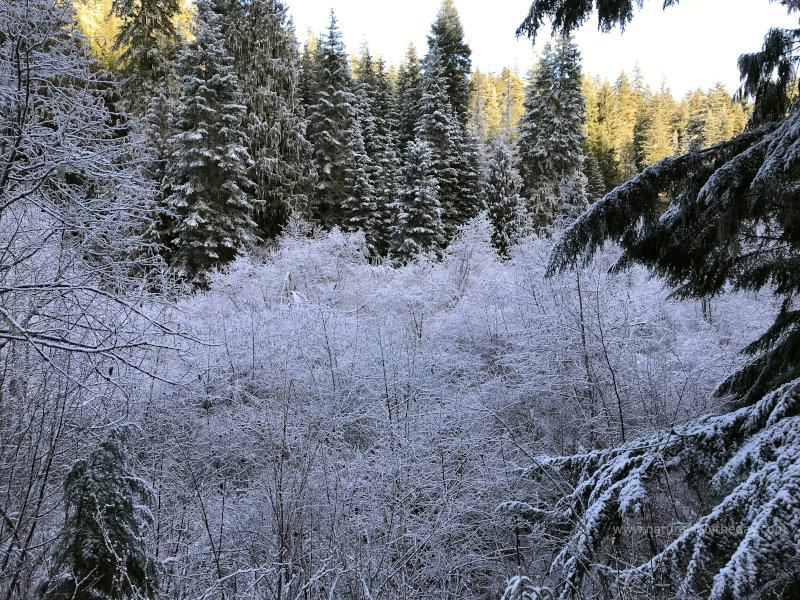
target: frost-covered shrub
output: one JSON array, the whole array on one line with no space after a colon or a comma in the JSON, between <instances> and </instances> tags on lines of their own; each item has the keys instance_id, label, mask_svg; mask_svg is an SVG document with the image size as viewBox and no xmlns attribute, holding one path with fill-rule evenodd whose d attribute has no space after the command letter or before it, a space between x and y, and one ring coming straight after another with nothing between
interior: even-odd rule
<instances>
[{"instance_id":1,"label":"frost-covered shrub","mask_svg":"<svg viewBox=\"0 0 800 600\"><path fill-rule=\"evenodd\" d=\"M197 343L186 343L181 356L164 355L159 364L165 377L182 385L157 384L144 429L152 433L153 446L169 449L152 455L153 483L162 500L158 520L169 525L161 543L170 557L164 584L191 596L223 588L227 597L246 598L305 588L330 597L438 597L445 593L468 598L498 598L507 575L542 561L543 528L495 507L510 499L546 492L525 476L532 455L607 448L623 438L630 440L719 408L707 400L716 385L739 360L736 353L755 333L750 327L732 328L729 321L767 322L776 308L753 296L726 294L714 299L712 323L705 319L698 303L667 301L668 290L640 270L609 276L615 252L609 249L590 269L549 279L543 277L551 241L528 239L511 248L508 260L500 260L491 245L492 225L483 217L466 224L439 262L424 255L400 268L371 264L362 234L287 232L276 249L259 258L239 258L226 271L210 275L210 290L178 301L175 318Z\"/></svg>"}]
</instances>

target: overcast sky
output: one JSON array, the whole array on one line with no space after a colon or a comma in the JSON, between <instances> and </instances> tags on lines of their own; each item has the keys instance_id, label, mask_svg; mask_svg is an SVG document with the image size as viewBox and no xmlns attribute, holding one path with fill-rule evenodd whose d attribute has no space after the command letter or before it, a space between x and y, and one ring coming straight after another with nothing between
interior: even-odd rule
<instances>
[{"instance_id":1,"label":"overcast sky","mask_svg":"<svg viewBox=\"0 0 800 600\"><path fill-rule=\"evenodd\" d=\"M608 34L598 33L595 17L575 36L583 56L584 71L614 81L621 70L631 73L637 59L650 86L657 88L664 77L674 95L679 96L692 89L707 88L721 80L732 93L739 85L736 59L742 53L760 49L764 35L771 26L797 26L797 17L789 19L784 8L767 0L684 0L677 6L661 11L662 0L645 0L645 8L636 15L623 34L617 29ZM305 41L308 27L318 34L328 26L330 8L334 9L349 53L357 52L364 41L368 43L373 54L381 54L390 64L399 64L409 43L413 41L422 55L426 49L426 36L441 4L440 0L287 0L301 42ZM528 39L515 40L515 29L527 13L531 0L455 0L472 54L473 67L485 71L498 71L504 66L517 67L522 76L530 67L546 42L544 35L533 49Z\"/></svg>"}]
</instances>

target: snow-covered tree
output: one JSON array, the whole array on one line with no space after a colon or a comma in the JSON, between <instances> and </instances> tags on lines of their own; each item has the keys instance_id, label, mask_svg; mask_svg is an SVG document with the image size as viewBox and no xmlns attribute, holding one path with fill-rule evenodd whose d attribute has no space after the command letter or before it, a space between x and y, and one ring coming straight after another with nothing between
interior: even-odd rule
<instances>
[{"instance_id":1,"label":"snow-covered tree","mask_svg":"<svg viewBox=\"0 0 800 600\"><path fill-rule=\"evenodd\" d=\"M561 194L559 188L562 178L579 182L583 180L582 169L584 160L583 147L585 136L583 125L587 115L583 96L579 54L576 44L567 38L561 38L546 46L542 57L530 75L524 106L525 112L520 121L520 138L518 146L520 173L523 179L525 195L529 198L530 210L534 213L550 213L545 207Z\"/></svg>"},{"instance_id":2,"label":"snow-covered tree","mask_svg":"<svg viewBox=\"0 0 800 600\"><path fill-rule=\"evenodd\" d=\"M118 94L118 86L91 56L91 44L77 29L72 3L56 1L20 2L1 0L0 5L0 268L1 287L0 316L0 406L0 596L13 600L33 598L45 574L51 549L63 525L62 482L71 460L83 454L84 443L102 430L106 406L116 408L117 391L125 386L121 373L141 367L159 329L157 312L141 308L153 299L141 282L141 271L160 268L152 247L141 240L152 214L151 189L141 171L148 153L127 129L125 116L109 110L105 94ZM108 421L120 418L120 410Z\"/></svg>"},{"instance_id":3,"label":"snow-covered tree","mask_svg":"<svg viewBox=\"0 0 800 600\"><path fill-rule=\"evenodd\" d=\"M253 163L248 176L255 183L253 194L254 218L264 239L274 238L286 223L291 213L306 214L308 210L308 196L313 186L313 174L311 170L311 147L306 137L306 121L299 92L300 64L297 41L287 13L287 6L280 0L255 0L240 8L241 16L236 21L227 41L234 56L234 65L247 112L244 122L249 141L249 150Z\"/></svg>"},{"instance_id":4,"label":"snow-covered tree","mask_svg":"<svg viewBox=\"0 0 800 600\"><path fill-rule=\"evenodd\" d=\"M487 167L485 186L485 196L489 217L494 227L492 238L493 243L501 254L506 255L508 248L515 240L516 236L524 231L525 223L525 213L524 202L520 194L522 183L521 179L514 166L514 157L509 149L502 140L498 140L493 143Z\"/></svg>"},{"instance_id":5,"label":"snow-covered tree","mask_svg":"<svg viewBox=\"0 0 800 600\"><path fill-rule=\"evenodd\" d=\"M442 211L438 196L438 185L434 170L435 160L428 142L421 140L409 143L406 149L397 200L394 207L395 223L393 227L391 256L401 262L409 261L420 253L429 252L439 253L444 243L444 230L442 222Z\"/></svg>"},{"instance_id":6,"label":"snow-covered tree","mask_svg":"<svg viewBox=\"0 0 800 600\"><path fill-rule=\"evenodd\" d=\"M442 219L445 229L445 239L451 238L462 221L459 212L458 201L460 193L457 165L459 149L457 144L461 139L461 129L447 97L447 83L444 77L444 68L439 49L434 45L426 57L423 81L423 94L420 101L419 118L414 129L419 140L426 142L432 153L434 173L438 184L438 198L442 211ZM412 159L408 156L404 156L404 164Z\"/></svg>"},{"instance_id":7,"label":"snow-covered tree","mask_svg":"<svg viewBox=\"0 0 800 600\"><path fill-rule=\"evenodd\" d=\"M391 211L389 207L395 200L399 165L397 146L397 114L393 87L382 59L374 59L366 46L358 62L357 71L358 82L357 91L360 97L358 116L363 134L366 154L371 162L371 174L379 218L375 226L373 234L368 237L374 245L377 254L386 255L389 243L388 232L391 222Z\"/></svg>"},{"instance_id":8,"label":"snow-covered tree","mask_svg":"<svg viewBox=\"0 0 800 600\"><path fill-rule=\"evenodd\" d=\"M126 454L131 432L123 428L111 431L106 440L85 459L74 462L64 482L67 513L64 530L54 553L54 562L49 578L41 587L41 597L45 600L142 600L155 598L158 586L158 576L155 560L147 550L145 532L152 524L152 515L145 503L153 500L150 486L131 470Z\"/></svg>"},{"instance_id":9,"label":"snow-covered tree","mask_svg":"<svg viewBox=\"0 0 800 600\"><path fill-rule=\"evenodd\" d=\"M397 76L396 90L398 121L398 147L403 150L411 140L415 140L415 127L419 118L420 104L423 92L422 77L422 67L415 46L410 44L405 57L399 68Z\"/></svg>"},{"instance_id":10,"label":"snow-covered tree","mask_svg":"<svg viewBox=\"0 0 800 600\"><path fill-rule=\"evenodd\" d=\"M174 78L173 63L179 38L174 21L181 8L179 0L112 0L112 11L122 21L114 43L114 49L119 52L119 60L124 83L123 92L126 102L133 111L143 115L148 106L148 101L155 93L159 86L169 88L173 86Z\"/></svg>"},{"instance_id":11,"label":"snow-covered tree","mask_svg":"<svg viewBox=\"0 0 800 600\"><path fill-rule=\"evenodd\" d=\"M471 50L464 40L463 27L453 0L444 0L435 20L431 27L431 33L428 37L428 44L430 49L438 48L448 101L460 126L465 127L469 117L469 110L472 93L470 77L471 71Z\"/></svg>"},{"instance_id":12,"label":"snow-covered tree","mask_svg":"<svg viewBox=\"0 0 800 600\"><path fill-rule=\"evenodd\" d=\"M380 234L382 222L375 183L378 173L374 161L366 152L364 131L369 135L375 135L375 125L370 108L371 102L366 89L362 88L358 95L358 112L349 132L348 147L350 161L346 169L345 182L345 198L341 209L343 218L342 228L348 231L363 230L370 253L377 254L377 238Z\"/></svg>"},{"instance_id":13,"label":"snow-covered tree","mask_svg":"<svg viewBox=\"0 0 800 600\"><path fill-rule=\"evenodd\" d=\"M246 175L253 164L247 149L248 140L243 123L246 110L240 93L231 58L224 46L218 17L206 0L198 3L198 24L195 38L180 54L179 73L182 78L182 96L174 118L176 132L170 139L170 163L165 178L165 211L169 224L161 239L169 249L170 261L186 279L198 285L205 285L205 271L231 261L243 247L255 241L255 224L252 218L253 207L247 192L253 185Z\"/></svg>"},{"instance_id":14,"label":"snow-covered tree","mask_svg":"<svg viewBox=\"0 0 800 600\"><path fill-rule=\"evenodd\" d=\"M456 221L459 227L476 216L486 207L482 198L483 176L485 169L484 150L474 133L466 129L461 129L457 144L458 150L454 157L454 167L457 173L458 193L454 205L457 216Z\"/></svg>"},{"instance_id":15,"label":"snow-covered tree","mask_svg":"<svg viewBox=\"0 0 800 600\"><path fill-rule=\"evenodd\" d=\"M308 111L308 137L313 147L313 165L317 175L316 190L311 212L315 219L327 228L341 224L341 209L345 196L345 178L350 159L347 140L353 121L356 117L355 98L348 59L335 16L331 10L330 24L326 35L320 39L314 54L311 78L313 87L312 104Z\"/></svg>"},{"instance_id":16,"label":"snow-covered tree","mask_svg":"<svg viewBox=\"0 0 800 600\"><path fill-rule=\"evenodd\" d=\"M74 302L91 313L93 302L107 296L103 290L118 290L122 299L130 286L136 287L135 268L147 266L147 250L139 236L149 226L151 189L142 180L140 167L144 149L117 124L125 117L110 112L104 100L109 80L89 56L89 43L76 30L71 5L47 0L36 4L0 2L0 94L4 99L0 109L0 253L4 281L1 338L43 347L58 346L61 350L88 351L101 346L110 355L114 354L111 331L125 331L100 309L90 323L74 312L75 321L55 307ZM131 261L131 251L139 245L136 264Z\"/></svg>"}]
</instances>

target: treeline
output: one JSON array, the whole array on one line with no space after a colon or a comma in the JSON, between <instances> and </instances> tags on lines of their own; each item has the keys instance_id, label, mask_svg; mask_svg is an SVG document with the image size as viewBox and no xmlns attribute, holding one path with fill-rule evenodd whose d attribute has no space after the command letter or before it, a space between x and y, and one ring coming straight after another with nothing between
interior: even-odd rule
<instances>
[{"instance_id":1,"label":"treeline","mask_svg":"<svg viewBox=\"0 0 800 600\"><path fill-rule=\"evenodd\" d=\"M696 92L677 103L665 88L653 94L637 71L631 80L623 73L614 85L582 76L579 51L569 39L548 46L525 83L509 68L488 76L471 68L471 55L453 0L445 0L428 36L428 48L422 57L412 45L396 71L364 47L358 56L348 56L333 12L327 32L308 40L300 52L285 5L278 0L197 2L193 12L181 8L176 0L138 3L114 0L106 17L82 4L78 15L83 28L100 36L114 34L113 46L95 43L96 51L116 70L123 84L119 105L133 117L154 155L146 172L159 193L156 224L147 239L163 247L164 258L186 279L203 286L207 269L229 262L243 248L275 238L293 214L322 227L364 232L371 255L403 263L423 252L441 253L461 225L487 209L495 227L495 241L501 252L520 235L540 233L574 218L590 203L660 158L729 138L743 129L748 113L742 104L732 104L721 85L706 93Z\"/></svg>"}]
</instances>

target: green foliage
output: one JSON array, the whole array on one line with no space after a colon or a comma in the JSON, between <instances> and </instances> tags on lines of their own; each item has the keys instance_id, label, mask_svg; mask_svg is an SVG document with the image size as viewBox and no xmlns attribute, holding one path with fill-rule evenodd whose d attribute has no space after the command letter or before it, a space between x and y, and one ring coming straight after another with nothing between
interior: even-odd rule
<instances>
[{"instance_id":1,"label":"green foliage","mask_svg":"<svg viewBox=\"0 0 800 600\"><path fill-rule=\"evenodd\" d=\"M64 490L67 506L67 515L63 532L54 555L54 564L49 578L40 589L43 600L137 600L154 599L159 585L154 559L148 554L144 537L146 530L152 523L152 517L141 501L152 501L152 493L148 484L132 473L127 460L125 447L132 432L124 428L112 431L104 442L85 459L74 462L64 482Z\"/></svg>"}]
</instances>

